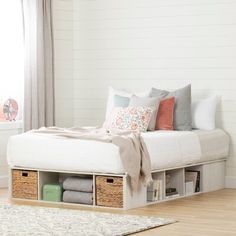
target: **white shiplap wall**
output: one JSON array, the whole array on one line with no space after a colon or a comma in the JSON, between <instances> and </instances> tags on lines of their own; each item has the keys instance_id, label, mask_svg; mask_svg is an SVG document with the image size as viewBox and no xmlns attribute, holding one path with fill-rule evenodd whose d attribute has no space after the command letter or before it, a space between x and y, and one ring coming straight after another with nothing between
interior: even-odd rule
<instances>
[{"instance_id":1,"label":"white shiplap wall","mask_svg":"<svg viewBox=\"0 0 236 236\"><path fill-rule=\"evenodd\" d=\"M234 152L236 145L236 13L236 0L74 0L74 92L74 119L75 125L82 125L101 124L103 120L108 86L112 85L118 88L128 88L134 90L142 90L154 86L166 89L173 89L183 86L188 83L192 83L194 100L206 96L210 93L216 93L222 95L222 102L218 110L217 119L218 126L223 127L231 136L232 142L231 157L227 165L227 175L231 176L236 175L236 160Z\"/></svg>"},{"instance_id":2,"label":"white shiplap wall","mask_svg":"<svg viewBox=\"0 0 236 236\"><path fill-rule=\"evenodd\" d=\"M236 0L72 0L67 1L55 0L59 2L56 11L57 20L56 25L57 62L59 66L57 76L57 101L63 102L58 106L58 123L66 124L72 122L76 125L97 125L103 122L105 110L107 91L109 85L119 88L124 88L141 91L152 86L165 89L175 89L191 82L193 89L193 100L215 93L222 95L222 100L217 113L217 122L219 127L223 127L230 135L232 140L230 159L227 164L227 176L236 176L236 156L234 152L236 145L236 13ZM71 61L71 49L73 53L73 67ZM73 76L71 74L71 65L73 69ZM71 25L71 18L73 14L73 22ZM72 109L74 114L72 119L71 113ZM70 87L74 87L73 92Z\"/></svg>"},{"instance_id":3,"label":"white shiplap wall","mask_svg":"<svg viewBox=\"0 0 236 236\"><path fill-rule=\"evenodd\" d=\"M73 0L53 0L53 11L54 33L54 38L55 60L55 90L56 112L56 125L64 127L73 126Z\"/></svg>"},{"instance_id":4,"label":"white shiplap wall","mask_svg":"<svg viewBox=\"0 0 236 236\"><path fill-rule=\"evenodd\" d=\"M18 121L14 122L0 122L0 188L7 187L8 183L8 173L7 154L7 146L8 140L10 136L20 134L22 131L22 122Z\"/></svg>"}]
</instances>

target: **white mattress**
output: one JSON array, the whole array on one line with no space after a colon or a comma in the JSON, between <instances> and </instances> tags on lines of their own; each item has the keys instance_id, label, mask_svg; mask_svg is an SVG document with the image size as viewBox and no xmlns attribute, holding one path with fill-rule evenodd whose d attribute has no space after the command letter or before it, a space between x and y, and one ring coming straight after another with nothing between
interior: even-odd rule
<instances>
[{"instance_id":1,"label":"white mattress","mask_svg":"<svg viewBox=\"0 0 236 236\"><path fill-rule=\"evenodd\" d=\"M41 169L64 171L77 171L92 172L115 173L124 173L119 153L119 148L113 144L87 140L56 138L44 135L39 135L26 133L19 135L13 136L9 139L7 156L10 167L17 167ZM229 150L229 137L220 128L212 131L159 131L143 133L142 136L148 149L152 165L152 170L167 168L213 160L227 157Z\"/></svg>"}]
</instances>

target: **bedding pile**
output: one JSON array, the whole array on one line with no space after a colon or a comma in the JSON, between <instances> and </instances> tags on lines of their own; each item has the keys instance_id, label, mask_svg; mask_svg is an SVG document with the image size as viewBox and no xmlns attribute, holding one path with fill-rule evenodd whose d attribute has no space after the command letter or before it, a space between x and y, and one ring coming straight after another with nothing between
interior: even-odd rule
<instances>
[{"instance_id":1,"label":"bedding pile","mask_svg":"<svg viewBox=\"0 0 236 236\"><path fill-rule=\"evenodd\" d=\"M135 132L131 132L109 133L105 130L101 128L94 128L90 129L82 128L76 128L64 129L56 127L49 128L43 128L35 130L30 131L30 133L42 135L49 135L54 137L63 138L70 138L84 140L90 140L108 143L111 143L119 147L120 157L124 168L129 178L130 186L132 191L137 191L139 186L140 180L146 184L148 184L152 181L151 172L151 164L149 154L147 150L146 146L141 137L139 133Z\"/></svg>"}]
</instances>

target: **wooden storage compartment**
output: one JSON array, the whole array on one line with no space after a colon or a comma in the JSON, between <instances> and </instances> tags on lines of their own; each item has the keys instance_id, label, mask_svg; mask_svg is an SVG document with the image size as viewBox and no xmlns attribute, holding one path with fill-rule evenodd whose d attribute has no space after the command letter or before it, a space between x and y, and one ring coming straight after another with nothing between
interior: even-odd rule
<instances>
[{"instance_id":1,"label":"wooden storage compartment","mask_svg":"<svg viewBox=\"0 0 236 236\"><path fill-rule=\"evenodd\" d=\"M39 188L39 200L42 200L43 198L43 186L46 184L58 184L59 182L59 174L55 172L51 172L41 171L39 173L39 186L38 184Z\"/></svg>"},{"instance_id":2,"label":"wooden storage compartment","mask_svg":"<svg viewBox=\"0 0 236 236\"><path fill-rule=\"evenodd\" d=\"M165 174L165 179L166 189L165 198L167 199L171 199L176 198L182 196L184 196L184 169L182 168L178 169L175 169L166 171ZM167 193L168 189L176 190L171 193ZM170 194L172 195L169 195Z\"/></svg>"},{"instance_id":3,"label":"wooden storage compartment","mask_svg":"<svg viewBox=\"0 0 236 236\"><path fill-rule=\"evenodd\" d=\"M155 202L163 200L165 195L165 172L163 171L160 172L152 173L153 182L147 187L147 202Z\"/></svg>"},{"instance_id":4,"label":"wooden storage compartment","mask_svg":"<svg viewBox=\"0 0 236 236\"><path fill-rule=\"evenodd\" d=\"M195 193L203 191L202 190L202 166L200 165L196 166L186 167L185 170L185 194L186 196L191 195Z\"/></svg>"},{"instance_id":5,"label":"wooden storage compartment","mask_svg":"<svg viewBox=\"0 0 236 236\"><path fill-rule=\"evenodd\" d=\"M121 177L100 176L96 176L96 205L101 206L111 207L118 208L122 208L123 206L123 178Z\"/></svg>"},{"instance_id":6,"label":"wooden storage compartment","mask_svg":"<svg viewBox=\"0 0 236 236\"><path fill-rule=\"evenodd\" d=\"M27 199L36 200L38 199L38 173L37 171L19 170L12 170L12 197L15 198Z\"/></svg>"},{"instance_id":7,"label":"wooden storage compartment","mask_svg":"<svg viewBox=\"0 0 236 236\"><path fill-rule=\"evenodd\" d=\"M202 186L202 191L205 192L215 191L221 189L223 189L225 186L225 161L218 161L218 162L206 164L202 166L202 182L201 180Z\"/></svg>"}]
</instances>

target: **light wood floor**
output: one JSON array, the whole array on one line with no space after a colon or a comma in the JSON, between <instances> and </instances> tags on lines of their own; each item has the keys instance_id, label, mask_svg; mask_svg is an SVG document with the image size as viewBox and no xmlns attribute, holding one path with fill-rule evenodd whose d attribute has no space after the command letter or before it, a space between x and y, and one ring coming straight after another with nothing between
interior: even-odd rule
<instances>
[{"instance_id":1,"label":"light wood floor","mask_svg":"<svg viewBox=\"0 0 236 236\"><path fill-rule=\"evenodd\" d=\"M236 190L228 189L218 191L209 193L167 202L146 207L127 211L121 211L94 209L97 211L109 212L113 213L142 215L174 218L179 221L177 223L157 228L136 234L136 236L183 236L187 235L196 236L236 236ZM0 203L8 202L7 193L7 189L0 189ZM95 210L86 208L76 207L76 208L80 209ZM48 203L44 205L50 206ZM38 205L35 202L34 205Z\"/></svg>"}]
</instances>

